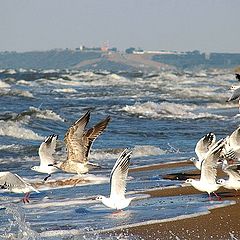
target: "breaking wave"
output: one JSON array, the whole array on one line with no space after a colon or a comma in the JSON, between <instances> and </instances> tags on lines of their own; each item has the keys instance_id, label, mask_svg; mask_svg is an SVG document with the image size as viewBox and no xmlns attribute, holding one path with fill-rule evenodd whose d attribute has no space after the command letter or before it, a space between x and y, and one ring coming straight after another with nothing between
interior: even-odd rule
<instances>
[{"instance_id":1,"label":"breaking wave","mask_svg":"<svg viewBox=\"0 0 240 240\"><path fill-rule=\"evenodd\" d=\"M205 112L195 112L193 111L199 110L196 105L190 105L192 106L181 104L180 104L165 102L160 103L160 104L152 102L148 102L142 103L136 102L134 105L130 106L128 105L122 108L122 110L130 114L132 114L136 115L140 118L163 118L184 119L190 119L211 118L222 118L222 116L215 115Z\"/></svg>"},{"instance_id":2,"label":"breaking wave","mask_svg":"<svg viewBox=\"0 0 240 240\"><path fill-rule=\"evenodd\" d=\"M40 136L36 133L29 129L23 127L20 122L6 121L0 120L0 135L3 136L7 136L24 139L39 140L43 140L43 137Z\"/></svg>"}]
</instances>

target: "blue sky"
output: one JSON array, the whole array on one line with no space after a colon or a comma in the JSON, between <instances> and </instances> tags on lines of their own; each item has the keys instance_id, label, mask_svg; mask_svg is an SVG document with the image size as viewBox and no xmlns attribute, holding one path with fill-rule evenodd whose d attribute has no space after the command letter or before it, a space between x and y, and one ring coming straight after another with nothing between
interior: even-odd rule
<instances>
[{"instance_id":1,"label":"blue sky","mask_svg":"<svg viewBox=\"0 0 240 240\"><path fill-rule=\"evenodd\" d=\"M151 50L161 50L159 49L186 51L195 49L207 52L236 52L240 53L240 19L239 15L240 5L240 0L42 0L38 1L32 0L2 0L0 3L0 51L19 51L46 50L56 48L74 48L81 45L92 46L101 46L104 42L108 41L111 47L116 47L121 50L131 46Z\"/></svg>"}]
</instances>

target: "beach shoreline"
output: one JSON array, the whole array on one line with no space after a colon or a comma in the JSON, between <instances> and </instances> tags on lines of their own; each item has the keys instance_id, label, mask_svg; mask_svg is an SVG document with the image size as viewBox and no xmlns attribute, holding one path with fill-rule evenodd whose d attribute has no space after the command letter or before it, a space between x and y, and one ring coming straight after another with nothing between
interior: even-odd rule
<instances>
[{"instance_id":1,"label":"beach shoreline","mask_svg":"<svg viewBox=\"0 0 240 240\"><path fill-rule=\"evenodd\" d=\"M117 235L121 234L127 236L134 236L133 239L240 239L240 222L239 218L240 208L239 204L240 202L240 196L235 196L236 192L222 188L220 188L218 193L222 198L222 200L227 200L234 201L237 203L210 209L208 209L208 212L204 212L197 214L182 216L175 219L171 219L159 220L159 222L153 223L145 222L147 223L142 223L136 226L131 226L123 227L120 229L108 231L112 235L116 234ZM148 194L152 197L181 196L195 194L202 194L206 196L206 201L208 201L207 193L202 193L190 186L182 186L184 187L168 188L160 188L142 192L143 194ZM189 177L190 176L197 177L196 170L184 173ZM176 167L181 166L184 164L175 162L167 166L170 167ZM174 175L177 178L178 173ZM213 201L217 203L218 199ZM142 167L141 170L145 170Z\"/></svg>"}]
</instances>

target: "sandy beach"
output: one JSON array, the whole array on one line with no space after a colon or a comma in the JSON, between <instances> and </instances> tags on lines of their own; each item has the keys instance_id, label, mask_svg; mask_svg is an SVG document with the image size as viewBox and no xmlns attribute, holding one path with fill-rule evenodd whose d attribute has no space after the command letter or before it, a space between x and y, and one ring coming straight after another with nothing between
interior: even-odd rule
<instances>
[{"instance_id":1,"label":"sandy beach","mask_svg":"<svg viewBox=\"0 0 240 240\"><path fill-rule=\"evenodd\" d=\"M209 210L209 213L203 213L203 215L193 216L193 217L185 216L176 220L171 221L167 220L165 222L142 225L141 226L124 228L114 232L117 234L121 233L136 237L136 239L240 239L240 222L239 218L240 210L239 204L240 196L235 196L236 192L222 188L220 188L217 193L222 197L222 200L232 200L236 202L236 204L230 205L225 207L221 207ZM197 194L202 194L206 196L206 201L208 201L207 193L201 193L188 185L183 187L152 190L144 192L151 195L151 197L172 196ZM175 178L184 177L188 178L190 177L195 178L199 177L197 173L199 171L192 171L190 172L175 174ZM157 168L166 167L181 166L185 163L181 162L179 163L167 164L155 166ZM144 168L131 170L133 171L144 170ZM185 164L189 164L187 161ZM149 170L149 167L145 168ZM165 177L169 179L169 176Z\"/></svg>"}]
</instances>

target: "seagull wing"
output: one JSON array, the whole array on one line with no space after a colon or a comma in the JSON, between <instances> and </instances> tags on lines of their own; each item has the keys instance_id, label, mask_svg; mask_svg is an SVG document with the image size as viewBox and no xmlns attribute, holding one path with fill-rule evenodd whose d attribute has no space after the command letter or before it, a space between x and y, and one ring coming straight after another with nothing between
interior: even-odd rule
<instances>
[{"instance_id":1,"label":"seagull wing","mask_svg":"<svg viewBox=\"0 0 240 240\"><path fill-rule=\"evenodd\" d=\"M108 117L97 124L93 127L88 130L84 135L83 138L83 143L84 153L85 161L87 161L87 160L91 146L95 140L106 128L111 118L108 115Z\"/></svg>"},{"instance_id":2,"label":"seagull wing","mask_svg":"<svg viewBox=\"0 0 240 240\"><path fill-rule=\"evenodd\" d=\"M90 117L90 111L89 111L86 113L70 127L65 135L64 139L67 149L67 161L73 161L80 162L84 162L85 157L84 154L83 144L82 139L84 134L84 130L89 121Z\"/></svg>"},{"instance_id":3,"label":"seagull wing","mask_svg":"<svg viewBox=\"0 0 240 240\"><path fill-rule=\"evenodd\" d=\"M201 176L200 181L202 181L214 184L215 182L216 184L217 168L216 170L217 164L217 163L222 153L222 149L223 149L225 143L223 139L221 139L214 145L213 145L207 154L202 164L201 172Z\"/></svg>"},{"instance_id":4,"label":"seagull wing","mask_svg":"<svg viewBox=\"0 0 240 240\"><path fill-rule=\"evenodd\" d=\"M207 134L200 139L197 143L195 148L195 152L198 157L198 159L203 160L205 156L210 148L214 145L216 141L216 137L214 133L211 132Z\"/></svg>"},{"instance_id":5,"label":"seagull wing","mask_svg":"<svg viewBox=\"0 0 240 240\"><path fill-rule=\"evenodd\" d=\"M19 176L10 172L1 172L0 175L0 184L1 188L10 190L14 188L18 188L22 189L28 186L30 186L30 184L25 181Z\"/></svg>"},{"instance_id":6,"label":"seagull wing","mask_svg":"<svg viewBox=\"0 0 240 240\"><path fill-rule=\"evenodd\" d=\"M110 193L110 198L113 199L119 200L124 199L125 195L126 187L126 180L130 163L130 160L132 152L126 149L120 154L120 155L115 164L111 172L110 179L110 188L111 186Z\"/></svg>"},{"instance_id":7,"label":"seagull wing","mask_svg":"<svg viewBox=\"0 0 240 240\"><path fill-rule=\"evenodd\" d=\"M240 81L240 74L236 73L235 76L238 81Z\"/></svg>"},{"instance_id":8,"label":"seagull wing","mask_svg":"<svg viewBox=\"0 0 240 240\"><path fill-rule=\"evenodd\" d=\"M41 144L39 148L40 164L40 165L44 165L48 166L50 164L54 164L55 161L52 155L55 153L56 143L57 138L58 140L58 135L53 135L55 134L48 136Z\"/></svg>"},{"instance_id":9,"label":"seagull wing","mask_svg":"<svg viewBox=\"0 0 240 240\"><path fill-rule=\"evenodd\" d=\"M229 175L229 180L240 180L240 171L239 173L240 168L240 164L230 164L229 166L226 160L223 161L222 170Z\"/></svg>"}]
</instances>

